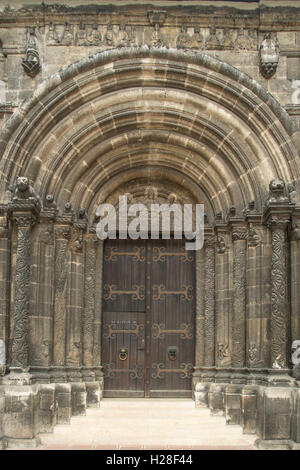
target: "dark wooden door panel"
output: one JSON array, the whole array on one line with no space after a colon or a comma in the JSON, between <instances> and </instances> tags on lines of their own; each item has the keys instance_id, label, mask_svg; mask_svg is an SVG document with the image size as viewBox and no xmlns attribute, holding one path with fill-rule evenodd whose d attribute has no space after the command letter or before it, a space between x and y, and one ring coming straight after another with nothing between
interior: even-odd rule
<instances>
[{"instance_id":1,"label":"dark wooden door panel","mask_svg":"<svg viewBox=\"0 0 300 470\"><path fill-rule=\"evenodd\" d=\"M125 240L106 241L104 253L103 298L102 356L105 387L105 396L139 396L144 396L145 384L145 274L145 242L139 241L130 244ZM127 356L123 361L120 357L121 350L126 350Z\"/></svg>"},{"instance_id":2,"label":"dark wooden door panel","mask_svg":"<svg viewBox=\"0 0 300 470\"><path fill-rule=\"evenodd\" d=\"M195 298L194 273L194 253L185 251L184 240L150 240L144 241L117 240L105 242L104 267L103 326L102 330L103 360L105 383L105 396L174 396L178 397L191 396L191 376L194 360L194 320ZM127 350L129 354L125 360L120 359L119 354L122 349Z\"/></svg>"},{"instance_id":3,"label":"dark wooden door panel","mask_svg":"<svg viewBox=\"0 0 300 470\"><path fill-rule=\"evenodd\" d=\"M184 240L171 240L152 241L152 256L151 271L152 289L151 304L152 324L151 347L151 379L150 396L191 396L191 374L194 362L194 308L195 304L194 273L194 253L185 251ZM171 349L175 351L174 355L170 354Z\"/></svg>"},{"instance_id":4,"label":"dark wooden door panel","mask_svg":"<svg viewBox=\"0 0 300 470\"><path fill-rule=\"evenodd\" d=\"M103 316L103 340L104 344L103 353L103 368L105 380L105 396L144 396L144 314L132 312L105 312ZM123 359L119 357L122 350L127 351L127 358Z\"/></svg>"}]
</instances>

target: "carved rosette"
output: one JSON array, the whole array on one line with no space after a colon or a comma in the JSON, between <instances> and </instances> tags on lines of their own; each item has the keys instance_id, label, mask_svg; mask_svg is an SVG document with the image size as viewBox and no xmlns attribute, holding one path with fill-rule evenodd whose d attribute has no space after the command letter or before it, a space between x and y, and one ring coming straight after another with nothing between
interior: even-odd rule
<instances>
[{"instance_id":1,"label":"carved rosette","mask_svg":"<svg viewBox=\"0 0 300 470\"><path fill-rule=\"evenodd\" d=\"M234 229L232 233L233 245L233 281L234 285L233 306L233 320L232 337L233 341L232 352L232 363L233 367L244 367L245 363L245 351L246 343L245 336L246 322L245 318L246 300L246 248L247 232L246 230Z\"/></svg>"},{"instance_id":2,"label":"carved rosette","mask_svg":"<svg viewBox=\"0 0 300 470\"><path fill-rule=\"evenodd\" d=\"M213 366L215 361L215 238L210 236L205 242L205 290L204 313L205 321L204 319L205 342L205 366Z\"/></svg>"},{"instance_id":3,"label":"carved rosette","mask_svg":"<svg viewBox=\"0 0 300 470\"><path fill-rule=\"evenodd\" d=\"M273 368L287 368L288 321L288 302L287 279L286 244L286 229L289 222L289 217L272 217L268 225L272 232L272 254L271 277L271 363Z\"/></svg>"},{"instance_id":4,"label":"carved rosette","mask_svg":"<svg viewBox=\"0 0 300 470\"><path fill-rule=\"evenodd\" d=\"M30 289L30 262L31 240L31 230L36 221L35 217L31 214L26 214L16 215L15 213L14 218L17 228L17 243L16 266L15 278L14 299L14 322L12 348L12 367L24 369L28 366L28 321L29 311Z\"/></svg>"}]
</instances>

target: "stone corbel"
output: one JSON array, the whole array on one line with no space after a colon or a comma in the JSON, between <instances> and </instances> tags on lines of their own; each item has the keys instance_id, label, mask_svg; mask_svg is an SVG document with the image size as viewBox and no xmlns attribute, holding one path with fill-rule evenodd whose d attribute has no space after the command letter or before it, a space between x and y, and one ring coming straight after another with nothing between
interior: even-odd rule
<instances>
[{"instance_id":1,"label":"stone corbel","mask_svg":"<svg viewBox=\"0 0 300 470\"><path fill-rule=\"evenodd\" d=\"M22 59L22 66L26 74L32 78L33 78L38 74L41 69L40 58L37 45L37 40L34 27L28 28L28 36L26 50L26 57Z\"/></svg>"},{"instance_id":2,"label":"stone corbel","mask_svg":"<svg viewBox=\"0 0 300 470\"><path fill-rule=\"evenodd\" d=\"M260 70L264 78L269 79L276 73L277 68L279 60L279 45L278 41L276 37L272 36L272 33L266 33L262 42L259 50Z\"/></svg>"}]
</instances>

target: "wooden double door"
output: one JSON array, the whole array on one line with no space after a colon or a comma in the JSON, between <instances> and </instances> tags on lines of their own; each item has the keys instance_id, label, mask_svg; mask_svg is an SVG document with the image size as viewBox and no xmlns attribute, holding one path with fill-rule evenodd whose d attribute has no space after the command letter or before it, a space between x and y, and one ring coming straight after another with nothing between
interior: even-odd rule
<instances>
[{"instance_id":1,"label":"wooden double door","mask_svg":"<svg viewBox=\"0 0 300 470\"><path fill-rule=\"evenodd\" d=\"M104 254L102 347L102 360L104 376L104 396L118 397L191 397L191 379L194 361L194 321L195 315L194 252L185 250L185 240L109 240L105 242Z\"/></svg>"}]
</instances>

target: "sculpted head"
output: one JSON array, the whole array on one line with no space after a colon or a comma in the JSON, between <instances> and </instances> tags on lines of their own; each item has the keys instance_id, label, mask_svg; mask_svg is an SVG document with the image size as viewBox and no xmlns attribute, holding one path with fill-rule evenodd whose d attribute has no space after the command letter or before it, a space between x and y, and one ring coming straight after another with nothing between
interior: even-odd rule
<instances>
[{"instance_id":1,"label":"sculpted head","mask_svg":"<svg viewBox=\"0 0 300 470\"><path fill-rule=\"evenodd\" d=\"M27 177L18 177L17 180L16 185L19 191L23 192L26 191L29 187L29 181Z\"/></svg>"}]
</instances>

